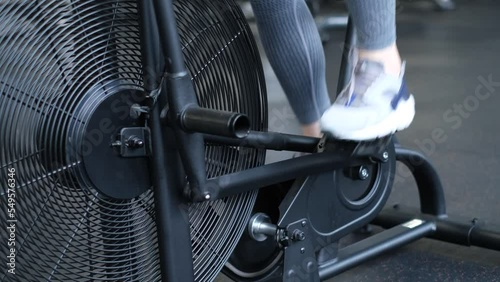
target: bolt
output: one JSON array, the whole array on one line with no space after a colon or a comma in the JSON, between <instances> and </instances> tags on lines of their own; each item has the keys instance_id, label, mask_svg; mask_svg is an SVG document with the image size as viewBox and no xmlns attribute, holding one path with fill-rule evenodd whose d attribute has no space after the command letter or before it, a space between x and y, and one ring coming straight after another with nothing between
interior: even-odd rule
<instances>
[{"instance_id":1,"label":"bolt","mask_svg":"<svg viewBox=\"0 0 500 282\"><path fill-rule=\"evenodd\" d=\"M147 113L150 111L149 107L145 106L141 106L138 104L133 104L130 109L130 116L134 119L136 119L140 117L142 113Z\"/></svg>"},{"instance_id":2,"label":"bolt","mask_svg":"<svg viewBox=\"0 0 500 282\"><path fill-rule=\"evenodd\" d=\"M305 227L306 225L306 221L302 221L301 223L302 227Z\"/></svg>"},{"instance_id":3,"label":"bolt","mask_svg":"<svg viewBox=\"0 0 500 282\"><path fill-rule=\"evenodd\" d=\"M305 248L301 248L300 251L301 254L304 254L305 252Z\"/></svg>"},{"instance_id":4,"label":"bolt","mask_svg":"<svg viewBox=\"0 0 500 282\"><path fill-rule=\"evenodd\" d=\"M369 172L367 168L363 166L361 166L359 170L358 175L361 180L366 180L369 176Z\"/></svg>"},{"instance_id":5,"label":"bolt","mask_svg":"<svg viewBox=\"0 0 500 282\"><path fill-rule=\"evenodd\" d=\"M294 241L301 241L305 240L306 236L305 238L305 233L303 231L299 230L295 230L293 233L293 237L292 237Z\"/></svg>"},{"instance_id":6,"label":"bolt","mask_svg":"<svg viewBox=\"0 0 500 282\"><path fill-rule=\"evenodd\" d=\"M387 151L383 153L382 156L384 160L388 160L389 156L389 154Z\"/></svg>"},{"instance_id":7,"label":"bolt","mask_svg":"<svg viewBox=\"0 0 500 282\"><path fill-rule=\"evenodd\" d=\"M290 242L289 243L289 238L287 234L286 230L282 229L278 229L277 235L276 235L280 245L284 247L285 247L289 246Z\"/></svg>"},{"instance_id":8,"label":"bolt","mask_svg":"<svg viewBox=\"0 0 500 282\"><path fill-rule=\"evenodd\" d=\"M116 141L111 143L111 147L121 147L122 144L120 140L118 140Z\"/></svg>"},{"instance_id":9,"label":"bolt","mask_svg":"<svg viewBox=\"0 0 500 282\"><path fill-rule=\"evenodd\" d=\"M140 148L144 147L144 141L138 137L136 136L131 136L126 142L126 146L132 148Z\"/></svg>"}]
</instances>

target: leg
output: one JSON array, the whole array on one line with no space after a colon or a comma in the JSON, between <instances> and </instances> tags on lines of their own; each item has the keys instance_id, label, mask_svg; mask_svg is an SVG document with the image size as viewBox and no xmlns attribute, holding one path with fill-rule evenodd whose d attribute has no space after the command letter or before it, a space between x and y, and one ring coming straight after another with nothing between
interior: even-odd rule
<instances>
[{"instance_id":1,"label":"leg","mask_svg":"<svg viewBox=\"0 0 500 282\"><path fill-rule=\"evenodd\" d=\"M307 5L304 0L251 0L259 31L265 51L292 108L302 126L304 135L320 137L319 119L330 105L330 101L327 90L325 72L325 57L321 39L314 20Z\"/></svg>"},{"instance_id":2,"label":"leg","mask_svg":"<svg viewBox=\"0 0 500 282\"><path fill-rule=\"evenodd\" d=\"M411 124L415 113L415 109L413 96L409 93L404 80L404 64L401 60L396 44L395 7L395 0L347 0L347 4L357 32L358 44L356 49L354 74L349 84L340 94L336 101L322 116L320 125L323 131L337 138L353 140L370 140L389 135L406 128Z\"/></svg>"},{"instance_id":3,"label":"leg","mask_svg":"<svg viewBox=\"0 0 500 282\"><path fill-rule=\"evenodd\" d=\"M357 47L360 61L364 59L379 62L383 64L386 73L399 76L402 62L396 44L396 29L395 16L396 8L395 0L373 0L369 1L357 0L347 0L347 5L357 30L357 35L358 43Z\"/></svg>"}]
</instances>

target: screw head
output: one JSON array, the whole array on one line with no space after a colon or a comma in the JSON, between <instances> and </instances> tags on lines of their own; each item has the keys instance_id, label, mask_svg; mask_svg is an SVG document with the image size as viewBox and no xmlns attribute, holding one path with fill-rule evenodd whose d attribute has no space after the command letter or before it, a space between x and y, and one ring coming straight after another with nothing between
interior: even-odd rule
<instances>
[{"instance_id":1,"label":"screw head","mask_svg":"<svg viewBox=\"0 0 500 282\"><path fill-rule=\"evenodd\" d=\"M301 241L305 240L306 237L304 232L300 230L295 230L293 233L293 237L292 237L294 241Z\"/></svg>"},{"instance_id":2,"label":"screw head","mask_svg":"<svg viewBox=\"0 0 500 282\"><path fill-rule=\"evenodd\" d=\"M358 175L361 180L366 180L369 176L369 171L366 167L362 166L361 166L358 172Z\"/></svg>"},{"instance_id":3,"label":"screw head","mask_svg":"<svg viewBox=\"0 0 500 282\"><path fill-rule=\"evenodd\" d=\"M301 254L304 254L305 252L305 248L301 248L300 251Z\"/></svg>"},{"instance_id":4,"label":"screw head","mask_svg":"<svg viewBox=\"0 0 500 282\"><path fill-rule=\"evenodd\" d=\"M383 152L382 156L384 160L387 160L389 157L389 153L386 151L387 152Z\"/></svg>"},{"instance_id":5,"label":"screw head","mask_svg":"<svg viewBox=\"0 0 500 282\"><path fill-rule=\"evenodd\" d=\"M305 227L306 225L306 221L302 221L301 223L302 227Z\"/></svg>"},{"instance_id":6,"label":"screw head","mask_svg":"<svg viewBox=\"0 0 500 282\"><path fill-rule=\"evenodd\" d=\"M136 146L139 147L143 147L144 145L144 141L142 140L137 140L135 143Z\"/></svg>"},{"instance_id":7,"label":"screw head","mask_svg":"<svg viewBox=\"0 0 500 282\"><path fill-rule=\"evenodd\" d=\"M211 196L208 192L206 195L205 193L205 198L206 200L210 200L211 198Z\"/></svg>"},{"instance_id":8,"label":"screw head","mask_svg":"<svg viewBox=\"0 0 500 282\"><path fill-rule=\"evenodd\" d=\"M144 140L143 140L136 136L131 136L126 142L126 146L134 149L139 148L145 147L144 146Z\"/></svg>"}]
</instances>

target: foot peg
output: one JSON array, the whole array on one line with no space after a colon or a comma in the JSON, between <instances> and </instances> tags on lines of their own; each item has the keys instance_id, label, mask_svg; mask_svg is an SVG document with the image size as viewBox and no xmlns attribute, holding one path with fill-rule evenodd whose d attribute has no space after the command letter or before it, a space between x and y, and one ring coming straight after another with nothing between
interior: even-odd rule
<instances>
[{"instance_id":1,"label":"foot peg","mask_svg":"<svg viewBox=\"0 0 500 282\"><path fill-rule=\"evenodd\" d=\"M245 138L249 133L251 125L250 124L250 120L246 115L233 112L221 111L193 106L185 109L180 116L180 121L181 125L184 129L189 131L236 138Z\"/></svg>"}]
</instances>

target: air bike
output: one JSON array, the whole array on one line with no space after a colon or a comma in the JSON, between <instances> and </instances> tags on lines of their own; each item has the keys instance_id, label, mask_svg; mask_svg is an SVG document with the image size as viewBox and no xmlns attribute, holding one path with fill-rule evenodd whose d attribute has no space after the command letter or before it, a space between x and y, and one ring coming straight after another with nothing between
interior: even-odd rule
<instances>
[{"instance_id":1,"label":"air bike","mask_svg":"<svg viewBox=\"0 0 500 282\"><path fill-rule=\"evenodd\" d=\"M500 250L500 232L489 229L475 220L459 222L448 219L443 190L437 172L423 154L403 147L391 136L367 142L345 142L326 137L319 139L267 131L268 114L266 90L259 53L250 29L238 5L230 0L165 0L71 1L48 1L7 2L1 4L0 71L1 221L15 223L14 259L2 254L2 266L14 262L15 276L3 267L0 281L213 281L221 271L235 281L319 281L327 279L382 254L426 237L464 245ZM410 169L417 183L420 197L420 210L414 211L403 208L384 208L390 194L398 160ZM371 224L383 227L384 231L347 246L339 246L338 240ZM352 68L346 56L353 41L353 27L349 22L338 87L343 89ZM282 150L310 153L299 157L265 165L266 150ZM9 242L13 232L0 232L1 242Z\"/></svg>"}]
</instances>

